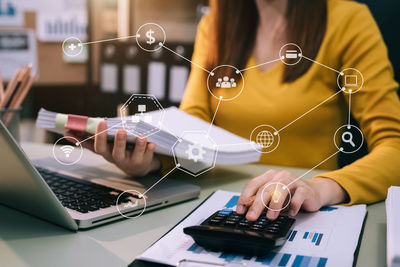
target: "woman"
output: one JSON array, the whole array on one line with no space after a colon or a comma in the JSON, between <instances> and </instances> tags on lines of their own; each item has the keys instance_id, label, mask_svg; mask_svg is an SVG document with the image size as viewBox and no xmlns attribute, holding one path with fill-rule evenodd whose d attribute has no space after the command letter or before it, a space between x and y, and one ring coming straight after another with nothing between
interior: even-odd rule
<instances>
[{"instance_id":1,"label":"woman","mask_svg":"<svg viewBox=\"0 0 400 267\"><path fill-rule=\"evenodd\" d=\"M286 171L267 170L264 174L249 181L241 193L237 208L238 213L246 213L246 219L256 220L265 208L263 200L269 208L267 215L268 219L275 219L284 204L287 191L279 192L284 195L275 202L274 194L262 194L263 188L272 183L279 182L290 186L291 196L288 214L295 216L301 207L304 211L318 211L323 205L339 204L371 203L384 199L388 186L400 183L400 106L397 94L398 86L394 80L385 45L375 22L366 6L351 1L335 0L243 0L234 2L227 0L211 0L211 13L203 18L199 25L192 61L210 70L219 65L228 64L243 69L260 65L243 73L246 85L242 94L235 101L223 102L215 118L215 124L247 139L255 126L266 123L280 128L327 99L317 110L309 113L281 132L281 144L272 154L262 154L260 163L310 168L321 162L320 169L333 169L309 180L303 180ZM352 96L351 113L359 122L369 149L369 154L344 168L338 169L336 155L329 158L337 150L333 143L333 135L338 128L346 123L348 99L343 93L330 98L338 89L336 82L337 73L304 59L294 66L286 66L280 61L270 64L258 65L276 59L279 49L286 43L297 43L302 49L305 56L338 70L355 67L364 75L364 84L361 90ZM112 149L107 146L105 133L98 135L90 148L102 155L130 175L141 176L161 168L161 159L153 154L155 145L138 138L136 147L132 153L126 151L126 132L119 129ZM181 106L182 110L210 122L219 102L208 93L206 82L208 73L193 66ZM106 130L107 125L103 123L98 126L98 132Z\"/></svg>"}]
</instances>

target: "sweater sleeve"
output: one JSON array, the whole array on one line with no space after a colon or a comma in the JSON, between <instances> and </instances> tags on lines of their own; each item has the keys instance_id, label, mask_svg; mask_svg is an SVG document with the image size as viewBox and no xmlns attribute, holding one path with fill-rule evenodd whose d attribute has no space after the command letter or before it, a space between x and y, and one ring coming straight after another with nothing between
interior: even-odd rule
<instances>
[{"instance_id":1,"label":"sweater sleeve","mask_svg":"<svg viewBox=\"0 0 400 267\"><path fill-rule=\"evenodd\" d=\"M209 93L207 89L207 77L208 73L201 68L205 68L207 59L208 44L210 28L210 19L209 15L205 15L201 20L198 27L192 60L195 64L191 64L191 70L184 95L180 105L180 109L192 115L209 122L211 121L210 105L209 98Z\"/></svg>"},{"instance_id":2,"label":"sweater sleeve","mask_svg":"<svg viewBox=\"0 0 400 267\"><path fill-rule=\"evenodd\" d=\"M350 199L348 204L365 203L370 203L382 200L386 197L388 187L392 185L400 185L400 103L397 93L398 85L394 80L393 70L389 60L387 50L378 28L371 14L366 6L360 4L359 11L345 20L337 35L341 37L335 45L340 45L339 54L342 70L348 68L354 68L360 71L364 78L364 83L360 91L352 94L351 107L351 112L355 119L359 122L361 130L368 145L369 154L347 166L340 169L322 174L317 176L333 179L347 191ZM349 95L345 94L346 99Z\"/></svg>"}]
</instances>

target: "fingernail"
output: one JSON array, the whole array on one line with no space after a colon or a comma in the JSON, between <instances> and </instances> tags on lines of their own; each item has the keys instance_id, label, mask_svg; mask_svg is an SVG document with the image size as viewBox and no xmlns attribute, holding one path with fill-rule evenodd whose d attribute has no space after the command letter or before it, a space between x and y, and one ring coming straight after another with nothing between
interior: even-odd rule
<instances>
[{"instance_id":1,"label":"fingernail","mask_svg":"<svg viewBox=\"0 0 400 267\"><path fill-rule=\"evenodd\" d=\"M245 212L245 209L243 205L238 205L236 209L237 213L240 213L241 214Z\"/></svg>"},{"instance_id":2,"label":"fingernail","mask_svg":"<svg viewBox=\"0 0 400 267\"><path fill-rule=\"evenodd\" d=\"M272 220L275 219L276 215L276 211L269 211L267 215L268 218Z\"/></svg>"},{"instance_id":3,"label":"fingernail","mask_svg":"<svg viewBox=\"0 0 400 267\"><path fill-rule=\"evenodd\" d=\"M247 214L249 218L255 218L256 217L256 213L253 211L249 211Z\"/></svg>"},{"instance_id":4,"label":"fingernail","mask_svg":"<svg viewBox=\"0 0 400 267\"><path fill-rule=\"evenodd\" d=\"M118 136L119 141L120 140L124 140L125 138L125 134L123 133L119 133Z\"/></svg>"},{"instance_id":5,"label":"fingernail","mask_svg":"<svg viewBox=\"0 0 400 267\"><path fill-rule=\"evenodd\" d=\"M296 215L296 211L292 209L289 210L289 215L291 216L295 216Z\"/></svg>"}]
</instances>

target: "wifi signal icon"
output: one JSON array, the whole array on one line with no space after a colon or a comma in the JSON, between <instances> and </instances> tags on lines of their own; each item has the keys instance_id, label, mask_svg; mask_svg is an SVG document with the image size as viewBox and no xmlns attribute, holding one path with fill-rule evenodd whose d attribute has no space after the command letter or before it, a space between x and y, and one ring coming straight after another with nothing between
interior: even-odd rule
<instances>
[{"instance_id":1,"label":"wifi signal icon","mask_svg":"<svg viewBox=\"0 0 400 267\"><path fill-rule=\"evenodd\" d=\"M74 149L74 147L70 145L65 145L60 148L63 153L64 153L66 158L69 158Z\"/></svg>"}]
</instances>

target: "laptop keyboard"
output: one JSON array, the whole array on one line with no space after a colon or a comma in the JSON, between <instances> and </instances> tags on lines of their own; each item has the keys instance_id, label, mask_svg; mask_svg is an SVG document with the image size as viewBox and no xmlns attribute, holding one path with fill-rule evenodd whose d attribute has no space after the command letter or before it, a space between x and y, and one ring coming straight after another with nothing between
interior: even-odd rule
<instances>
[{"instance_id":1,"label":"laptop keyboard","mask_svg":"<svg viewBox=\"0 0 400 267\"><path fill-rule=\"evenodd\" d=\"M64 207L83 213L86 213L96 211L100 209L107 208L111 206L115 206L118 196L123 191L100 185L84 180L60 174L41 167L35 167L55 194ZM123 194L119 200L119 203L129 202L129 195Z\"/></svg>"}]
</instances>

